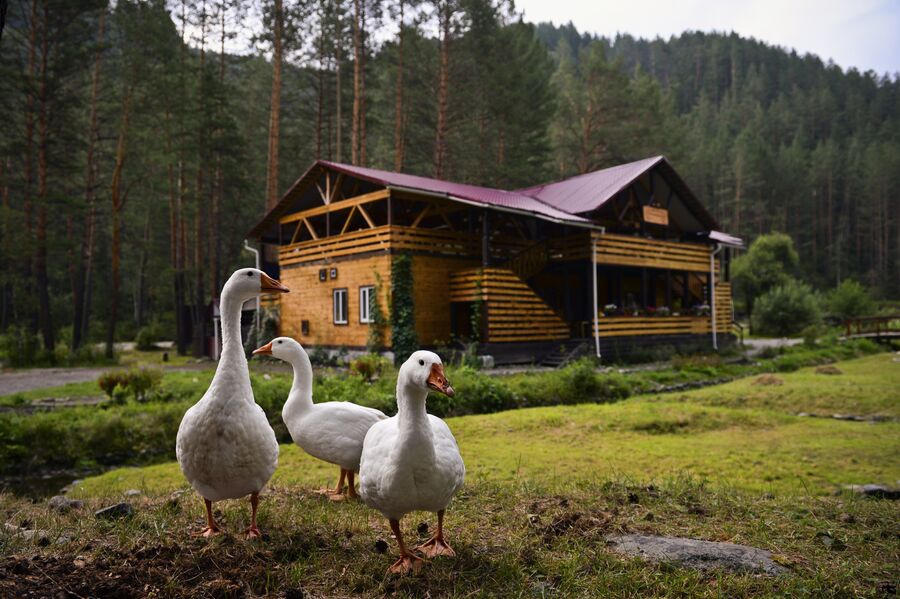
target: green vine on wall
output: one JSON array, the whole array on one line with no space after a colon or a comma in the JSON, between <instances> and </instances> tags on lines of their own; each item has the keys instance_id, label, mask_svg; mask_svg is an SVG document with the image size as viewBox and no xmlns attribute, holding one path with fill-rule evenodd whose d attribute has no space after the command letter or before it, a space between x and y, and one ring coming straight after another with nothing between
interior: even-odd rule
<instances>
[{"instance_id":1,"label":"green vine on wall","mask_svg":"<svg viewBox=\"0 0 900 599\"><path fill-rule=\"evenodd\" d=\"M418 341L415 329L413 291L412 258L407 254L399 254L393 257L391 268L391 303L390 307L392 334L392 344L395 357L395 363L399 364L405 361L409 355L418 349Z\"/></svg>"},{"instance_id":2,"label":"green vine on wall","mask_svg":"<svg viewBox=\"0 0 900 599\"><path fill-rule=\"evenodd\" d=\"M374 292L369 296L370 300L370 313L372 320L370 324L369 333L367 341L367 350L373 354L382 350L384 346L384 331L387 324L387 320L381 306L380 298L382 294L383 284L382 280L378 272L374 272L375 278Z\"/></svg>"}]
</instances>

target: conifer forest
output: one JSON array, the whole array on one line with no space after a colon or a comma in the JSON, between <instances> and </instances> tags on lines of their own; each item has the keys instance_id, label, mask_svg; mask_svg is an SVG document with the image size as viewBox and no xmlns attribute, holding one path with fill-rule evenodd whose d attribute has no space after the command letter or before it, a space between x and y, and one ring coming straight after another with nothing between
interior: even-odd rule
<instances>
[{"instance_id":1,"label":"conifer forest","mask_svg":"<svg viewBox=\"0 0 900 599\"><path fill-rule=\"evenodd\" d=\"M8 0L0 34L0 201L0 333L25 335L46 352L124 341L149 326L171 340L179 327L202 331L203 310L235 267L254 264L242 246L246 233L317 158L511 190L664 153L725 231L750 241L772 231L789 234L800 257L800 278L823 292L853 278L882 300L900 297L900 77L853 70L735 34L687 32L669 39L603 38L580 32L576 25L528 24L507 0Z\"/></svg>"}]
</instances>

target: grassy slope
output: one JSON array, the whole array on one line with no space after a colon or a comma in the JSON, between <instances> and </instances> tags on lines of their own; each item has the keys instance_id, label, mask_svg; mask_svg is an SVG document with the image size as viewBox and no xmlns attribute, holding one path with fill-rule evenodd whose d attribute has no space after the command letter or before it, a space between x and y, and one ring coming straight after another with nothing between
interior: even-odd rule
<instances>
[{"instance_id":1,"label":"grassy slope","mask_svg":"<svg viewBox=\"0 0 900 599\"><path fill-rule=\"evenodd\" d=\"M45 554L44 569L79 593L108 582L112 572L132 588L158 589L159 594L236 595L248 585L256 593L297 589L324 595L426 594L582 595L603 593L624 596L669 595L879 595L900 577L899 514L895 502L861 500L829 494L836 483L890 481L900 478L900 425L894 421L874 424L794 417L800 411L834 411L897 415L900 366L889 353L838 364L845 376L816 375L811 369L783 375L784 386L754 386L747 380L679 395L639 397L615 404L543 408L450 419L470 471L467 486L450 509L448 527L458 558L435 560L420 578L397 579L383 575L392 558L373 551L375 538L391 540L384 520L361 505L329 505L307 490L333 481L336 470L315 462L291 446L283 446L281 464L262 507L261 523L271 538L259 546L228 537L208 543L187 538L184 530L199 523L203 505L190 493L173 503L166 494L185 485L176 464L117 470L86 480L76 493L96 507L132 487L148 493L136 518L117 525L75 515L53 516L44 509L1 497L10 521L31 520L38 529L75 531L71 544L43 549L0 536L3 552L19 555ZM705 575L618 558L604 549L603 535L622 530L682 535L751 544L773 550L795 575L769 581L741 575ZM228 502L220 505L229 531L246 526L246 505ZM0 567L0 577L26 568L19 558L9 558ZM827 548L820 540L825 531L847 545L842 551ZM415 537L415 524L434 517L418 513L405 519L405 530ZM80 569L71 565L73 555L85 555L87 564Z\"/></svg>"}]
</instances>

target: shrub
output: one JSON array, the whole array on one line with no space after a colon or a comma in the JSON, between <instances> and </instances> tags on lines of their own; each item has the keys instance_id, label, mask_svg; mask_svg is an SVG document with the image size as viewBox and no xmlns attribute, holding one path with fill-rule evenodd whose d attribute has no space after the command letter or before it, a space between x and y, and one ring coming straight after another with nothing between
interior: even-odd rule
<instances>
[{"instance_id":1,"label":"shrub","mask_svg":"<svg viewBox=\"0 0 900 599\"><path fill-rule=\"evenodd\" d=\"M151 325L140 328L135 338L136 349L143 351L155 349L155 344L158 340L156 326Z\"/></svg>"},{"instance_id":2,"label":"shrub","mask_svg":"<svg viewBox=\"0 0 900 599\"><path fill-rule=\"evenodd\" d=\"M791 281L769 291L758 299L752 317L753 326L755 330L762 334L782 336L795 334L807 327L821 322L821 313L815 296L807 285L795 281Z\"/></svg>"},{"instance_id":3,"label":"shrub","mask_svg":"<svg viewBox=\"0 0 900 599\"><path fill-rule=\"evenodd\" d=\"M836 288L829 293L827 304L828 309L831 314L842 319L846 319L870 315L874 312L874 302L865 287L853 280L845 280Z\"/></svg>"},{"instance_id":4,"label":"shrub","mask_svg":"<svg viewBox=\"0 0 900 599\"><path fill-rule=\"evenodd\" d=\"M122 370L105 372L98 379L98 385L102 391L116 403L122 403L130 396L139 401L144 401L149 398L149 394L157 388L162 379L162 371L155 369L139 368L126 371Z\"/></svg>"},{"instance_id":5,"label":"shrub","mask_svg":"<svg viewBox=\"0 0 900 599\"><path fill-rule=\"evenodd\" d=\"M13 367L21 367L35 364L39 353L40 342L38 336L26 326L13 325L8 328L6 333L0 336L0 351L5 357L6 365Z\"/></svg>"},{"instance_id":6,"label":"shrub","mask_svg":"<svg viewBox=\"0 0 900 599\"><path fill-rule=\"evenodd\" d=\"M359 357L351 362L350 367L350 371L357 374L368 382L378 379L390 368L390 364L388 360L380 355L375 353L371 353Z\"/></svg>"}]
</instances>

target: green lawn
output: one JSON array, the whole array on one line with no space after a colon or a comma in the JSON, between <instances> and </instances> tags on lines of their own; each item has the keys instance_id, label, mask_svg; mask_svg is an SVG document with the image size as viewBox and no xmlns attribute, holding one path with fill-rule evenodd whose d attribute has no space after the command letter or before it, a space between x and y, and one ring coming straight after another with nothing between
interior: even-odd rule
<instances>
[{"instance_id":1,"label":"green lawn","mask_svg":"<svg viewBox=\"0 0 900 599\"><path fill-rule=\"evenodd\" d=\"M79 594L115 578L155 595L237 596L245 591L282 594L299 589L316 596L478 596L865 596L888 595L900 576L900 510L895 502L832 493L842 484L900 480L900 421L858 422L796 417L797 412L898 415L900 367L893 354L880 354L836 364L844 375L816 374L813 368L780 375L783 385L755 385L753 378L681 394L636 397L613 404L547 407L447 419L458 440L468 468L467 486L448 511L448 538L459 556L434 560L420 577L395 578L384 574L395 552L385 520L360 504L332 505L310 491L333 482L337 469L314 461L294 446L283 445L279 468L262 503L261 524L269 538L255 545L230 536L208 542L189 538L186 531L200 523L203 505L190 490L174 501L169 493L187 487L176 463L120 469L85 480L74 493L94 508L119 499L126 488L143 490L136 517L119 523L98 522L81 514L57 515L12 497L0 498L9 521L29 520L37 528L71 534L70 542L46 547L0 535L0 552L10 555L0 566L0 576L31 568L23 559L41 553L43 569ZM605 535L621 531L671 534L749 544L771 550L793 573L774 579L732 574L705 574L618 557L606 549ZM219 507L230 532L246 526L247 502L223 502ZM405 531L414 538L420 521L434 525L433 514L414 514L404 521ZM388 556L374 550L378 538L389 541ZM74 555L83 555L87 565L71 566ZM828 547L823 535L838 541Z\"/></svg>"}]
</instances>

